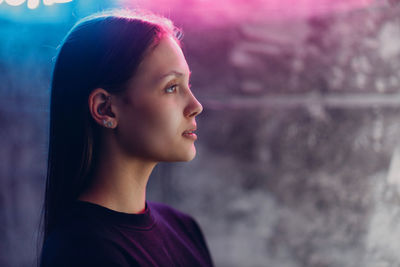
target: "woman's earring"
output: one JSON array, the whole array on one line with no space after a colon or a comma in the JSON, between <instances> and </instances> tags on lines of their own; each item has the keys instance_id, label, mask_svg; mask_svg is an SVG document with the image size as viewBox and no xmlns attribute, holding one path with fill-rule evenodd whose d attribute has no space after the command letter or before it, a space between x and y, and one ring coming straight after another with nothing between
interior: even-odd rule
<instances>
[{"instance_id":1,"label":"woman's earring","mask_svg":"<svg viewBox=\"0 0 400 267\"><path fill-rule=\"evenodd\" d=\"M113 122L111 121L107 121L104 119L103 118L103 123L107 128L111 128L113 126Z\"/></svg>"}]
</instances>

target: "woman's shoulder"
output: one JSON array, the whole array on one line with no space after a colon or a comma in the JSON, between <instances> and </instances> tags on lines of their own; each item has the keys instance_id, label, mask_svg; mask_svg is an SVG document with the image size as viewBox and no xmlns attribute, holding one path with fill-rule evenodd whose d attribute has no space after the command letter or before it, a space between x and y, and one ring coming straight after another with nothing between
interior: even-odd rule
<instances>
[{"instance_id":1,"label":"woman's shoulder","mask_svg":"<svg viewBox=\"0 0 400 267\"><path fill-rule=\"evenodd\" d=\"M181 211L166 204L154 202L150 202L149 205L153 213L155 213L160 226L160 224L167 227L169 229L174 229L173 232L177 234L182 238L183 236L193 244L197 247L198 251L202 251L201 252L205 259L209 259L211 266L211 257L209 251L208 246L205 240L204 235L198 222L189 214Z\"/></svg>"},{"instance_id":2,"label":"woman's shoulder","mask_svg":"<svg viewBox=\"0 0 400 267\"><path fill-rule=\"evenodd\" d=\"M87 240L92 239L99 235L96 233L103 231L105 227L104 227L100 221L95 220L89 216L87 216L77 213L73 212L69 212L62 216L61 218L55 226L49 233L48 239L53 241L54 240L66 240L73 239Z\"/></svg>"},{"instance_id":3,"label":"woman's shoulder","mask_svg":"<svg viewBox=\"0 0 400 267\"><path fill-rule=\"evenodd\" d=\"M41 255L41 267L54 266L130 266L128 265L120 265L119 262L124 262L124 258L118 246L112 242L112 240L106 237L105 233L108 229L99 222L96 222L85 216L73 215L69 214L69 216L65 216L51 231L44 242Z\"/></svg>"},{"instance_id":4,"label":"woman's shoulder","mask_svg":"<svg viewBox=\"0 0 400 267\"><path fill-rule=\"evenodd\" d=\"M84 244L91 243L99 244L99 237L96 233L97 231L84 222L74 221L68 221L60 224L51 231L44 242L44 251L48 248L57 248L57 250L74 249L78 249L84 245Z\"/></svg>"},{"instance_id":5,"label":"woman's shoulder","mask_svg":"<svg viewBox=\"0 0 400 267\"><path fill-rule=\"evenodd\" d=\"M125 242L118 239L122 234L132 242L138 242L143 245L144 240L155 240L161 236L166 236L168 240L183 240L192 247L196 247L204 255L209 255L208 249L199 226L192 216L166 204L155 202L147 202L148 209L146 213L138 216L139 217L123 216L122 219L132 219L137 223L148 225L149 218L154 218L154 227L131 227L125 224L119 227L109 223L99 217L91 217L86 212L81 216L76 215L68 217L51 232L45 242L42 254L42 267L53 266L136 266L134 261L136 257L127 258L127 248L132 246L124 246ZM137 219L144 218L144 222ZM120 218L116 222L121 222ZM126 220L122 221L124 224Z\"/></svg>"},{"instance_id":6,"label":"woman's shoulder","mask_svg":"<svg viewBox=\"0 0 400 267\"><path fill-rule=\"evenodd\" d=\"M66 232L54 232L45 242L43 248L41 262L41 267L54 266L129 266L127 265L121 265L124 261L123 255L119 249L110 240L98 238L99 236L82 234L78 235L74 234L70 235Z\"/></svg>"}]
</instances>

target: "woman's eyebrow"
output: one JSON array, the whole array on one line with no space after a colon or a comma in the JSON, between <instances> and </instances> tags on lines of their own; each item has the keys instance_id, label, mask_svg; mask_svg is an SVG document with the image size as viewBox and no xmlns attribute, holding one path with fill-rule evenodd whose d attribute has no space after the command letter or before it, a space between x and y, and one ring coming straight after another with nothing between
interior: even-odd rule
<instances>
[{"instance_id":1,"label":"woman's eyebrow","mask_svg":"<svg viewBox=\"0 0 400 267\"><path fill-rule=\"evenodd\" d=\"M184 73L174 70L171 71L161 76L158 80L161 80L169 76L173 76L180 77L184 75ZM190 77L190 76L192 72L190 70L189 72L189 79Z\"/></svg>"}]
</instances>

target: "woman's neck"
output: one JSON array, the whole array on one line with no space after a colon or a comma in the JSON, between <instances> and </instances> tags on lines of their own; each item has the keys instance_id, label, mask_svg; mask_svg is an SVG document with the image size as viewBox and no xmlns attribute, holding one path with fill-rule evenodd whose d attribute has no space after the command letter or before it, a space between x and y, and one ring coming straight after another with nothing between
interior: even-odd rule
<instances>
[{"instance_id":1,"label":"woman's neck","mask_svg":"<svg viewBox=\"0 0 400 267\"><path fill-rule=\"evenodd\" d=\"M93 176L93 184L77 198L80 200L90 202L97 204L116 211L128 213L140 213L144 211L146 198L146 188L149 177L156 164L155 162L150 162L131 158L129 159L122 157L120 153L102 153L102 155L109 155L100 159Z\"/></svg>"}]
</instances>

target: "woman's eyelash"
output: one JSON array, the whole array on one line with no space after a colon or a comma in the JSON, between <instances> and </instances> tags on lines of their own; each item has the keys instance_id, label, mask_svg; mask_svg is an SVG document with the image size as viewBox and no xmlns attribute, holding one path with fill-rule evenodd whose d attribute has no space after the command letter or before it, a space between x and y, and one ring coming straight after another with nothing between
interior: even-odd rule
<instances>
[{"instance_id":1,"label":"woman's eyelash","mask_svg":"<svg viewBox=\"0 0 400 267\"><path fill-rule=\"evenodd\" d=\"M175 84L171 86L170 86L164 90L168 93L171 93L175 91L176 91L176 87L179 85Z\"/></svg>"},{"instance_id":2,"label":"woman's eyelash","mask_svg":"<svg viewBox=\"0 0 400 267\"><path fill-rule=\"evenodd\" d=\"M178 84L174 84L174 85L168 87L164 90L168 93L172 93L172 92L176 91L176 87L180 86ZM189 82L188 87L190 90L192 85L190 83Z\"/></svg>"}]
</instances>

